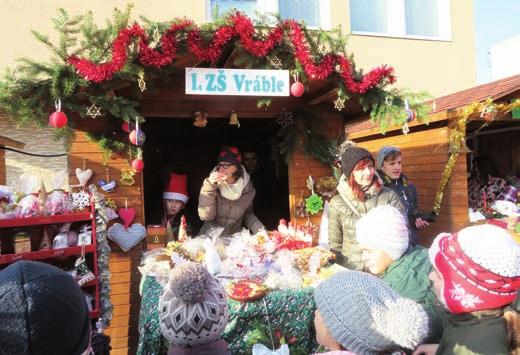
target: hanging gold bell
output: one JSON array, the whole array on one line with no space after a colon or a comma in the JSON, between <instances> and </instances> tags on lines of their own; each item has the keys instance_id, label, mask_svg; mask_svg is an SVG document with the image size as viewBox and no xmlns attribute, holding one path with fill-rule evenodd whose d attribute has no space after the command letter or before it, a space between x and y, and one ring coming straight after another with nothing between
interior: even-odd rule
<instances>
[{"instance_id":1,"label":"hanging gold bell","mask_svg":"<svg viewBox=\"0 0 520 355\"><path fill-rule=\"evenodd\" d=\"M235 126L240 127L240 123L238 119L238 114L234 111L232 111L229 118L229 125L237 125Z\"/></svg>"},{"instance_id":2,"label":"hanging gold bell","mask_svg":"<svg viewBox=\"0 0 520 355\"><path fill-rule=\"evenodd\" d=\"M207 113L202 111L196 111L194 115L194 119L193 126L201 128L204 128L207 124Z\"/></svg>"}]
</instances>

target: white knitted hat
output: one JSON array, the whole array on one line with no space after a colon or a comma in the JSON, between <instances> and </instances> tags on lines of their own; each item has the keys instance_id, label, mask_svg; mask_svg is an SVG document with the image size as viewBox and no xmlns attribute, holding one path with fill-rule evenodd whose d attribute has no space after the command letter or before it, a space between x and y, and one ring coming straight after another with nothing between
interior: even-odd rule
<instances>
[{"instance_id":1,"label":"white knitted hat","mask_svg":"<svg viewBox=\"0 0 520 355\"><path fill-rule=\"evenodd\" d=\"M458 236L458 242L463 252L476 263L488 270L498 275L510 277L520 277L520 247L506 230L495 226L486 224L468 227L459 231Z\"/></svg>"},{"instance_id":2,"label":"white knitted hat","mask_svg":"<svg viewBox=\"0 0 520 355\"><path fill-rule=\"evenodd\" d=\"M395 207L388 205L383 205L372 209L356 223L356 237L359 244L372 248L385 251L393 260L398 260L406 251L409 245L409 232L405 217Z\"/></svg>"},{"instance_id":3,"label":"white knitted hat","mask_svg":"<svg viewBox=\"0 0 520 355\"><path fill-rule=\"evenodd\" d=\"M330 333L336 341L346 349L359 354L377 354L383 351L391 351L400 348L414 349L428 335L428 320L427 315L423 308L415 302L401 297L389 286L382 280L372 275L357 271L347 271L338 273L322 283L315 289L314 296L318 309Z\"/></svg>"}]
</instances>

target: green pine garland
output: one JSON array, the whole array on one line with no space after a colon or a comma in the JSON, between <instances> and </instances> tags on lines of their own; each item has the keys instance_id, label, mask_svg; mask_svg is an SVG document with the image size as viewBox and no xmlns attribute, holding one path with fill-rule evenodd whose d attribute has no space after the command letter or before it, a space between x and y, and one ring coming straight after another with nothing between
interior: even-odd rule
<instances>
[{"instance_id":1,"label":"green pine garland","mask_svg":"<svg viewBox=\"0 0 520 355\"><path fill-rule=\"evenodd\" d=\"M111 59L113 41L120 31L132 24L131 16L132 4L122 11L115 9L111 20L102 28L94 24L92 11L80 16L71 17L64 9L59 9L57 16L51 20L58 35L58 43L52 43L47 35L33 31L35 38L49 48L52 54L51 61L44 63L25 58L20 59L15 69L8 69L0 81L0 108L20 125L27 124L47 125L49 114L54 111L54 101L59 98L62 104L62 110L68 115L74 114L85 118L87 107L94 103L103 114L115 118L118 122L125 121L144 120L137 110L139 103L139 96L121 97L116 95L116 90L125 87L136 87L139 77L156 78L167 78L174 68L155 69L142 66L136 59L137 54L135 46L128 49L129 60L123 69L115 74L113 80L100 84L89 82L79 76L66 60L73 54L97 62L104 62ZM375 88L357 98L365 110L371 112L372 120L380 125L383 131L390 124L403 124L406 119L404 101L406 97L419 119L425 116L427 109L420 104L422 96L391 89ZM308 80L300 63L292 56L292 44L285 41L265 58L254 58L237 45L239 55L235 64L257 68L274 68L274 63L268 58L278 57L283 68L299 73L299 79L305 84ZM318 57L326 53L346 53L346 38L339 29L328 31L311 31L303 27L312 55ZM311 130L306 139L306 152L321 161L330 161L330 148L327 139ZM163 33L173 22L157 22L141 17L140 19L150 38L154 38L154 33ZM228 17L224 16L201 27L201 38L206 39L212 38L216 28L228 22ZM55 130L58 137L70 138L74 131L73 123L64 128ZM119 146L113 142L109 144L103 139L92 138L106 151L117 150ZM338 75L335 79L339 89L338 96L349 99ZM257 22L257 30L261 33L272 21ZM269 107L271 100L267 98L258 100L258 107ZM292 146L290 135L284 132L286 148ZM354 67L355 77L360 78L363 72ZM182 46L178 50L181 55L188 50ZM153 85L151 80L146 84Z\"/></svg>"}]
</instances>

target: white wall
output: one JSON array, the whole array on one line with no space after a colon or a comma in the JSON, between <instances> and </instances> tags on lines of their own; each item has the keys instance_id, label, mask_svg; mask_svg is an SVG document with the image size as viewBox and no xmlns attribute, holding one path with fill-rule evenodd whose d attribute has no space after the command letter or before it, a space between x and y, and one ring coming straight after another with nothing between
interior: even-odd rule
<instances>
[{"instance_id":1,"label":"white wall","mask_svg":"<svg viewBox=\"0 0 520 355\"><path fill-rule=\"evenodd\" d=\"M492 81L515 75L520 74L520 35L518 35L499 42L492 46L491 46L489 55L490 63L491 81Z\"/></svg>"}]
</instances>

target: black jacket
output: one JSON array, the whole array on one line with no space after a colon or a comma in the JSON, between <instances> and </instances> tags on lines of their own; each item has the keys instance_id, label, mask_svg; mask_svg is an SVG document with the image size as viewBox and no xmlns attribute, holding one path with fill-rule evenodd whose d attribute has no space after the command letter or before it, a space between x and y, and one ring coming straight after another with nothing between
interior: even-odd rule
<instances>
[{"instance_id":1,"label":"black jacket","mask_svg":"<svg viewBox=\"0 0 520 355\"><path fill-rule=\"evenodd\" d=\"M418 209L418 203L416 187L408 181L407 177L403 174L397 179L392 179L381 171L378 171L383 180L385 186L386 186L393 190L399 197L402 204L403 204L408 221L410 233L410 240L413 245L417 245L417 238L416 234L417 230L415 223L416 218L420 217Z\"/></svg>"}]
</instances>

